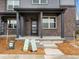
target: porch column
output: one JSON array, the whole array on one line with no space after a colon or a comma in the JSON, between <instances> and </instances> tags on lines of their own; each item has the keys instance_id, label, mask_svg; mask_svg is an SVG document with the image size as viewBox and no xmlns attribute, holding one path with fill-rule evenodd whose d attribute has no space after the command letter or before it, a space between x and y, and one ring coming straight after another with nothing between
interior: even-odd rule
<instances>
[{"instance_id":1,"label":"porch column","mask_svg":"<svg viewBox=\"0 0 79 59\"><path fill-rule=\"evenodd\" d=\"M20 33L20 21L19 16L19 12L17 10L16 14L17 26L17 39L19 37Z\"/></svg>"},{"instance_id":2,"label":"porch column","mask_svg":"<svg viewBox=\"0 0 79 59\"><path fill-rule=\"evenodd\" d=\"M2 35L2 31L1 20L1 15L0 17L0 35Z\"/></svg>"},{"instance_id":3,"label":"porch column","mask_svg":"<svg viewBox=\"0 0 79 59\"><path fill-rule=\"evenodd\" d=\"M20 20L21 28L21 36L24 36L24 21L23 16L20 16Z\"/></svg>"},{"instance_id":4,"label":"porch column","mask_svg":"<svg viewBox=\"0 0 79 59\"><path fill-rule=\"evenodd\" d=\"M62 12L61 15L61 38L64 38L64 12Z\"/></svg>"},{"instance_id":5,"label":"porch column","mask_svg":"<svg viewBox=\"0 0 79 59\"><path fill-rule=\"evenodd\" d=\"M43 35L42 25L42 21L43 13L41 10L40 15L40 36L42 39Z\"/></svg>"}]
</instances>

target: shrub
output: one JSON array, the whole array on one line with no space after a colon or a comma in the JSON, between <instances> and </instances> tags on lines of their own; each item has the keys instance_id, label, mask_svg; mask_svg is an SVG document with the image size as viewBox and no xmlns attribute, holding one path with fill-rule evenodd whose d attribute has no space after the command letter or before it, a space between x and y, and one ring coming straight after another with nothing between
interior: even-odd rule
<instances>
[{"instance_id":1,"label":"shrub","mask_svg":"<svg viewBox=\"0 0 79 59\"><path fill-rule=\"evenodd\" d=\"M76 34L79 34L79 30L78 31L77 29Z\"/></svg>"}]
</instances>

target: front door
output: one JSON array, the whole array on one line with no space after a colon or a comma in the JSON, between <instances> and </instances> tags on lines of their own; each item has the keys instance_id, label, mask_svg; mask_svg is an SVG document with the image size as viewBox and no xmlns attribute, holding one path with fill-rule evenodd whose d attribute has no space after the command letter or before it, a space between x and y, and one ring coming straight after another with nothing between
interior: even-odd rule
<instances>
[{"instance_id":1,"label":"front door","mask_svg":"<svg viewBox=\"0 0 79 59\"><path fill-rule=\"evenodd\" d=\"M31 28L31 32L33 36L37 36L38 34L38 21L36 20L32 20L31 25L32 23Z\"/></svg>"}]
</instances>

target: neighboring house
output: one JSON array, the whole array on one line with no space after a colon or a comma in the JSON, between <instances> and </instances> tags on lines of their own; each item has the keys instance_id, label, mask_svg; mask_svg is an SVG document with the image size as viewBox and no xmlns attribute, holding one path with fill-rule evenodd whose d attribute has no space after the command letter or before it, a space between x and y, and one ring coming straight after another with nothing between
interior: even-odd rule
<instances>
[{"instance_id":1,"label":"neighboring house","mask_svg":"<svg viewBox=\"0 0 79 59\"><path fill-rule=\"evenodd\" d=\"M76 31L79 30L79 16L77 14L76 17Z\"/></svg>"},{"instance_id":2,"label":"neighboring house","mask_svg":"<svg viewBox=\"0 0 79 59\"><path fill-rule=\"evenodd\" d=\"M78 30L79 32L79 20L76 20L76 32Z\"/></svg>"},{"instance_id":3,"label":"neighboring house","mask_svg":"<svg viewBox=\"0 0 79 59\"><path fill-rule=\"evenodd\" d=\"M19 35L22 36L41 36L39 37L48 36L60 36L61 38L68 37L73 37L73 33L75 32L75 27L76 11L76 6L75 1L77 0L0 0L0 33L1 35L5 35L7 34L7 30L9 35L13 35L17 34L17 37L19 37Z\"/></svg>"}]
</instances>

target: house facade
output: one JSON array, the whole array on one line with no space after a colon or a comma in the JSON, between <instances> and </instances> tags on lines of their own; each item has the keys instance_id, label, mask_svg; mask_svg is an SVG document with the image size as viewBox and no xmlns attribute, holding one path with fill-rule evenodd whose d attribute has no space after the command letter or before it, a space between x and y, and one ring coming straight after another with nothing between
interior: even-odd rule
<instances>
[{"instance_id":1,"label":"house facade","mask_svg":"<svg viewBox=\"0 0 79 59\"><path fill-rule=\"evenodd\" d=\"M78 31L79 29L79 17L76 13L76 31Z\"/></svg>"},{"instance_id":2,"label":"house facade","mask_svg":"<svg viewBox=\"0 0 79 59\"><path fill-rule=\"evenodd\" d=\"M0 35L4 35L8 34L11 35L17 35L17 37L22 36L41 36L39 37L48 36L60 36L61 38L68 37L73 37L73 33L75 32L75 22L76 12L75 8L76 10L76 6L75 1L77 0L0 0Z\"/></svg>"}]
</instances>

